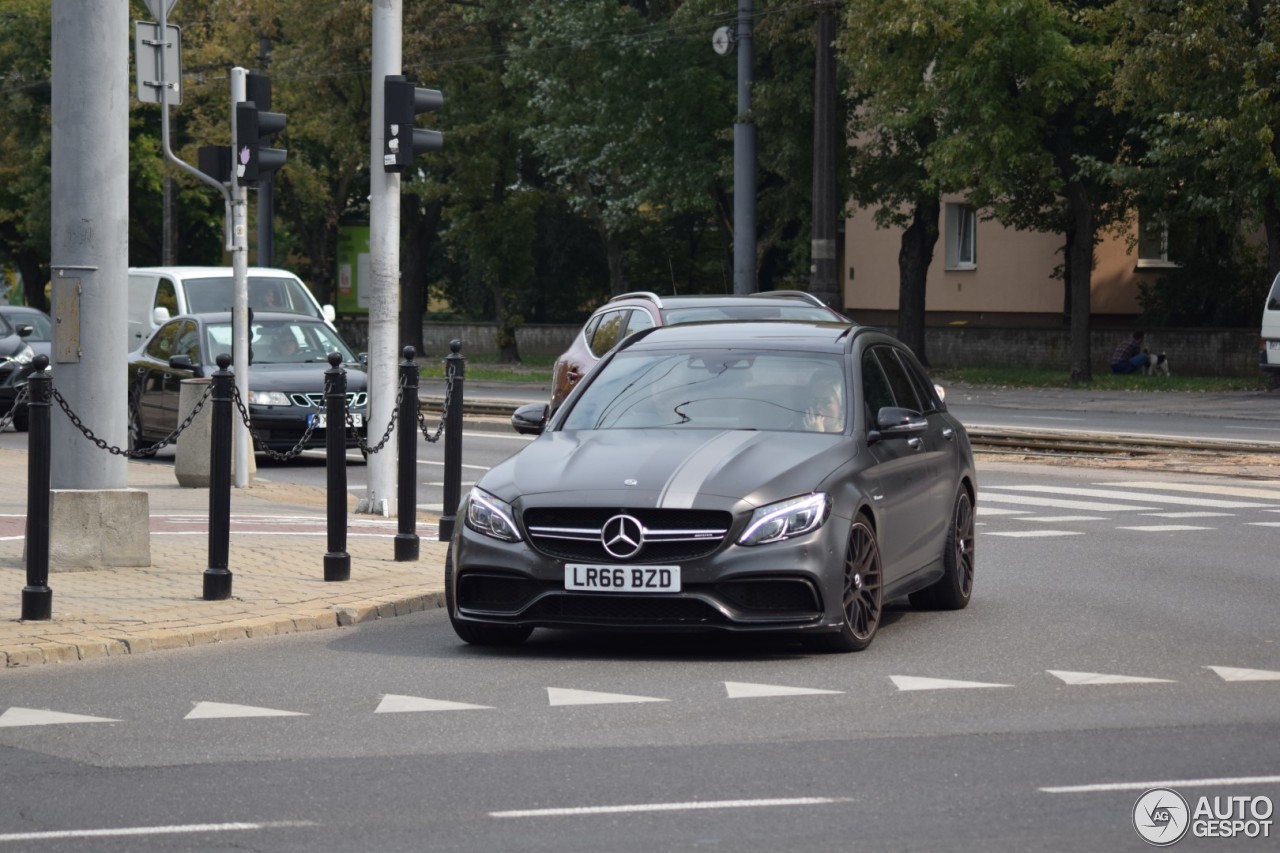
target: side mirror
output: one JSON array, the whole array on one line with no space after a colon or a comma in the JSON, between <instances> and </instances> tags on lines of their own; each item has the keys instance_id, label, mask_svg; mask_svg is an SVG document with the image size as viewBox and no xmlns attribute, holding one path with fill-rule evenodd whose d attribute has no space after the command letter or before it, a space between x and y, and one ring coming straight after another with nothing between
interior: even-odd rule
<instances>
[{"instance_id":1,"label":"side mirror","mask_svg":"<svg viewBox=\"0 0 1280 853\"><path fill-rule=\"evenodd\" d=\"M16 326L16 331L20 338L24 338L29 337L34 331L34 327L26 324L22 324Z\"/></svg>"},{"instance_id":2,"label":"side mirror","mask_svg":"<svg viewBox=\"0 0 1280 853\"><path fill-rule=\"evenodd\" d=\"M512 427L518 433L526 435L540 435L544 431L549 415L549 405L545 403L529 403L517 408L511 418Z\"/></svg>"},{"instance_id":3,"label":"side mirror","mask_svg":"<svg viewBox=\"0 0 1280 853\"><path fill-rule=\"evenodd\" d=\"M167 308L162 306L158 306L153 309L152 316L152 321L154 328L162 325L170 319L170 314Z\"/></svg>"},{"instance_id":4,"label":"side mirror","mask_svg":"<svg viewBox=\"0 0 1280 853\"><path fill-rule=\"evenodd\" d=\"M928 422L921 414L913 410L897 407L884 407L879 410L876 420L876 428L868 431L868 443L891 439L907 439L920 436L927 430Z\"/></svg>"},{"instance_id":5,"label":"side mirror","mask_svg":"<svg viewBox=\"0 0 1280 853\"><path fill-rule=\"evenodd\" d=\"M173 355L169 360L169 365L172 370L185 371L190 371L197 377L203 377L203 372L200 367L194 364L190 356L186 354Z\"/></svg>"}]
</instances>

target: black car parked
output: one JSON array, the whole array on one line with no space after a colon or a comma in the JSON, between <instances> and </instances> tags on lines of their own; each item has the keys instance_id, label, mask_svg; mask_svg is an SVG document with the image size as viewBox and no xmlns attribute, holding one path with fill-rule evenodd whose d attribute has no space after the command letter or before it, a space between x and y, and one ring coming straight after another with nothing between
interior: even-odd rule
<instances>
[{"instance_id":1,"label":"black car parked","mask_svg":"<svg viewBox=\"0 0 1280 853\"><path fill-rule=\"evenodd\" d=\"M256 438L255 450L287 451L297 445L312 420L317 420L306 448L323 448L326 443L324 380L329 352L340 352L347 374L347 404L356 428L365 436L368 397L366 370L345 342L321 319L291 314L257 313L250 325L249 397L245 401ZM217 369L216 356L232 352L232 316L228 312L179 316L159 327L129 359L129 437L132 448L147 448L171 433L188 413L179 410L181 381L211 376ZM354 430L347 429L346 447L359 446Z\"/></svg>"},{"instance_id":2,"label":"black car parked","mask_svg":"<svg viewBox=\"0 0 1280 853\"><path fill-rule=\"evenodd\" d=\"M29 424L28 415L25 403L14 408L19 394L25 386L35 352L27 339L34 333L34 327L25 323L16 326L0 312L0 418L7 417L12 410L12 423L16 431L27 431Z\"/></svg>"},{"instance_id":3,"label":"black car parked","mask_svg":"<svg viewBox=\"0 0 1280 853\"><path fill-rule=\"evenodd\" d=\"M611 350L548 421L548 404L531 404L516 411L512 425L539 438L483 475L464 501L445 566L446 607L458 636L474 644L520 643L537 627L787 633L820 650L857 651L872 642L887 602L905 594L920 608L957 609L967 606L973 589L976 477L968 435L912 353L899 341L872 328L831 323L730 322L659 327L636 333Z\"/></svg>"}]
</instances>

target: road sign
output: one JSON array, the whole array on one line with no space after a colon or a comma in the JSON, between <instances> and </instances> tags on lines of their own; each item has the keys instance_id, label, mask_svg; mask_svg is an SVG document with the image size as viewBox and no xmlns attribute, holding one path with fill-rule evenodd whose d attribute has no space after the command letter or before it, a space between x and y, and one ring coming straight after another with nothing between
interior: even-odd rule
<instances>
[{"instance_id":1,"label":"road sign","mask_svg":"<svg viewBox=\"0 0 1280 853\"><path fill-rule=\"evenodd\" d=\"M135 60L137 75L137 96L139 101L145 103L161 103L161 89L167 85L170 91L169 100L170 105L182 104L180 78L181 80L180 27L168 24L165 29L166 37L161 40L159 25L153 22L135 21ZM163 54L163 79L161 73L161 58Z\"/></svg>"},{"instance_id":2,"label":"road sign","mask_svg":"<svg viewBox=\"0 0 1280 853\"><path fill-rule=\"evenodd\" d=\"M154 0L145 0L148 9L154 18L159 18L159 4ZM168 20L169 15L176 4L177 0L168 0L164 7L165 11L165 19Z\"/></svg>"}]
</instances>

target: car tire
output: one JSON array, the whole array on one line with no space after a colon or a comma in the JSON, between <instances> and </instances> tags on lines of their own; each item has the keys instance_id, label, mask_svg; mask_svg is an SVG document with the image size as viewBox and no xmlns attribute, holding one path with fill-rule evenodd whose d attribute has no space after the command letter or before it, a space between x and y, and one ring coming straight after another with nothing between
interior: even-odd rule
<instances>
[{"instance_id":1,"label":"car tire","mask_svg":"<svg viewBox=\"0 0 1280 853\"><path fill-rule=\"evenodd\" d=\"M128 439L127 443L129 452L141 452L149 449L154 445L142 437L142 430L141 419L137 400L130 402L128 410Z\"/></svg>"},{"instance_id":2,"label":"car tire","mask_svg":"<svg viewBox=\"0 0 1280 853\"><path fill-rule=\"evenodd\" d=\"M943 610L957 610L966 607L970 600L973 586L975 563L975 516L973 502L966 488L962 486L956 496L943 555L944 574L936 583L909 596L912 606L922 609Z\"/></svg>"},{"instance_id":3,"label":"car tire","mask_svg":"<svg viewBox=\"0 0 1280 853\"><path fill-rule=\"evenodd\" d=\"M879 626L883 610L883 578L882 563L875 532L866 516L860 515L854 522L850 532L842 575L843 620L839 632L808 635L803 638L804 645L812 651L829 652L850 652L861 651L869 646Z\"/></svg>"},{"instance_id":4,"label":"car tire","mask_svg":"<svg viewBox=\"0 0 1280 853\"><path fill-rule=\"evenodd\" d=\"M525 641L533 631L532 627L496 625L463 621L456 618L457 607L453 592L455 575L452 548L451 544L446 553L444 586L445 584L446 609L452 626L459 638L472 645L489 646L506 646L517 645Z\"/></svg>"}]
</instances>

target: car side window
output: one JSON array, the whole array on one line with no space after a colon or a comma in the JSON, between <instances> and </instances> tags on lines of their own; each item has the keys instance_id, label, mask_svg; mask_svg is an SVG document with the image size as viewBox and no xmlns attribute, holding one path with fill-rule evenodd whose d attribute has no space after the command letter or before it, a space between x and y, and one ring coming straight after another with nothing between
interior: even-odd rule
<instances>
[{"instance_id":1,"label":"car side window","mask_svg":"<svg viewBox=\"0 0 1280 853\"><path fill-rule=\"evenodd\" d=\"M179 314L177 297L174 283L168 279L162 279L158 282L153 307L164 307L169 311L170 317Z\"/></svg>"},{"instance_id":2,"label":"car side window","mask_svg":"<svg viewBox=\"0 0 1280 853\"><path fill-rule=\"evenodd\" d=\"M875 427L877 414L881 408L895 406L895 400L889 384L873 351L869 349L863 352L861 368L864 410L868 429Z\"/></svg>"},{"instance_id":3,"label":"car side window","mask_svg":"<svg viewBox=\"0 0 1280 853\"><path fill-rule=\"evenodd\" d=\"M188 355L194 364L200 364L200 350L198 329L195 323L188 321L182 324L172 351L171 355Z\"/></svg>"},{"instance_id":4,"label":"car side window","mask_svg":"<svg viewBox=\"0 0 1280 853\"><path fill-rule=\"evenodd\" d=\"M920 401L922 414L928 414L941 411L942 407L933 388L933 382L924 371L923 367L911 356L901 351L895 350L895 355L910 379Z\"/></svg>"},{"instance_id":5,"label":"car side window","mask_svg":"<svg viewBox=\"0 0 1280 853\"><path fill-rule=\"evenodd\" d=\"M183 322L165 324L155 335L147 346L146 351L147 355L153 358L167 363L171 355L175 354L175 345L184 325Z\"/></svg>"},{"instance_id":6,"label":"car side window","mask_svg":"<svg viewBox=\"0 0 1280 853\"><path fill-rule=\"evenodd\" d=\"M880 363L893 394L897 406L919 412L922 407L914 386L902 365L896 357L891 347L878 346L872 348Z\"/></svg>"},{"instance_id":7,"label":"car side window","mask_svg":"<svg viewBox=\"0 0 1280 853\"><path fill-rule=\"evenodd\" d=\"M629 336L634 333L654 326L655 322L647 310L639 308L632 311L623 337Z\"/></svg>"},{"instance_id":8,"label":"car side window","mask_svg":"<svg viewBox=\"0 0 1280 853\"><path fill-rule=\"evenodd\" d=\"M609 312L601 315L601 320L590 340L590 349L594 356L601 357L615 346L621 340L623 331L626 327L627 317L632 312L630 308Z\"/></svg>"}]
</instances>

